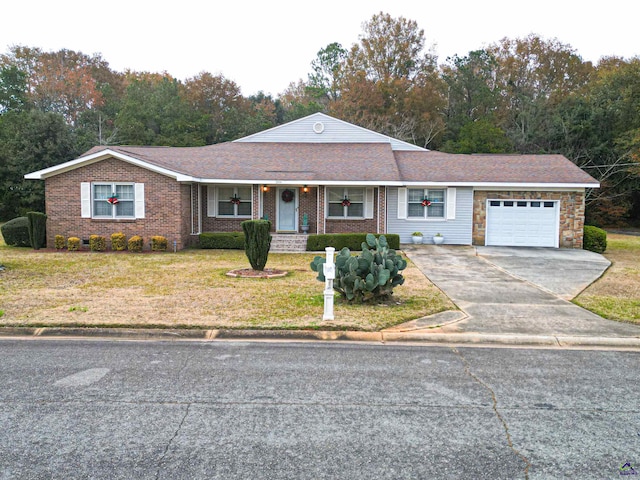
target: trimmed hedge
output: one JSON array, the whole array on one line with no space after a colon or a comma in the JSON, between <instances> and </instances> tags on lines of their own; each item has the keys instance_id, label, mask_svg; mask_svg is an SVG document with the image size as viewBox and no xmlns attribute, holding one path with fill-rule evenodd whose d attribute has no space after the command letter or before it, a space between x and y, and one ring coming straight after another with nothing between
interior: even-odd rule
<instances>
[{"instance_id":1,"label":"trimmed hedge","mask_svg":"<svg viewBox=\"0 0 640 480\"><path fill-rule=\"evenodd\" d=\"M81 245L81 241L80 238L76 237L69 237L67 241L67 247L68 251L76 251L80 250Z\"/></svg>"},{"instance_id":2,"label":"trimmed hedge","mask_svg":"<svg viewBox=\"0 0 640 480\"><path fill-rule=\"evenodd\" d=\"M267 220L248 220L241 223L245 237L245 253L253 269L259 271L263 271L268 260L268 256L270 249L272 237L270 234L271 222Z\"/></svg>"},{"instance_id":3,"label":"trimmed hedge","mask_svg":"<svg viewBox=\"0 0 640 480\"><path fill-rule=\"evenodd\" d=\"M245 250L244 242L245 238L243 232L227 232L223 233L201 233L199 236L199 248L206 249L232 249Z\"/></svg>"},{"instance_id":4,"label":"trimmed hedge","mask_svg":"<svg viewBox=\"0 0 640 480\"><path fill-rule=\"evenodd\" d=\"M168 242L165 236L153 236L152 235L151 240L152 248L151 246L152 251L166 251L168 246Z\"/></svg>"},{"instance_id":5,"label":"trimmed hedge","mask_svg":"<svg viewBox=\"0 0 640 480\"><path fill-rule=\"evenodd\" d=\"M366 233L350 233L348 234L309 234L307 242L307 251L324 251L325 247L333 247L338 251L345 247L349 248L352 251L362 251L361 243L366 242ZM397 234L384 234L390 249L400 249L400 236ZM375 234L376 239L382 234Z\"/></svg>"},{"instance_id":6,"label":"trimmed hedge","mask_svg":"<svg viewBox=\"0 0 640 480\"><path fill-rule=\"evenodd\" d=\"M66 240L64 236L60 235L55 235L54 245L56 250L62 250L66 248Z\"/></svg>"},{"instance_id":7,"label":"trimmed hedge","mask_svg":"<svg viewBox=\"0 0 640 480\"><path fill-rule=\"evenodd\" d=\"M27 214L30 243L32 247L36 250L46 246L46 223L47 215L40 212L28 212Z\"/></svg>"},{"instance_id":8,"label":"trimmed hedge","mask_svg":"<svg viewBox=\"0 0 640 480\"><path fill-rule=\"evenodd\" d=\"M113 251L122 251L126 250L127 246L127 240L125 234L121 232L111 234L111 247Z\"/></svg>"},{"instance_id":9,"label":"trimmed hedge","mask_svg":"<svg viewBox=\"0 0 640 480\"><path fill-rule=\"evenodd\" d=\"M607 236L606 231L600 228L593 226L584 226L583 248L597 253L602 253L606 250L607 246Z\"/></svg>"},{"instance_id":10,"label":"trimmed hedge","mask_svg":"<svg viewBox=\"0 0 640 480\"><path fill-rule=\"evenodd\" d=\"M27 217L17 217L7 222L0 228L5 242L8 246L25 247L30 247L31 245L29 234L29 222Z\"/></svg>"},{"instance_id":11,"label":"trimmed hedge","mask_svg":"<svg viewBox=\"0 0 640 480\"><path fill-rule=\"evenodd\" d=\"M101 252L106 250L106 240L104 236L93 234L95 235L90 235L89 244L90 250L96 252Z\"/></svg>"},{"instance_id":12,"label":"trimmed hedge","mask_svg":"<svg viewBox=\"0 0 640 480\"><path fill-rule=\"evenodd\" d=\"M144 246L144 242L142 237L138 235L133 235L128 241L128 251L133 252L139 253L142 252Z\"/></svg>"}]
</instances>

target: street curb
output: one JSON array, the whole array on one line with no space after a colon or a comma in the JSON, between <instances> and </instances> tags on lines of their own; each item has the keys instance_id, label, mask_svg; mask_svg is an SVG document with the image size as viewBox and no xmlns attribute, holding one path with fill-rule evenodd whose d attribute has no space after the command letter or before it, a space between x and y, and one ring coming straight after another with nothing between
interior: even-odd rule
<instances>
[{"instance_id":1,"label":"street curb","mask_svg":"<svg viewBox=\"0 0 640 480\"><path fill-rule=\"evenodd\" d=\"M168 340L172 341L193 340L207 341L224 340L269 341L328 341L337 342L341 341L396 344L400 343L453 344L509 346L536 346L561 348L574 347L631 348L640 350L640 337L593 337L546 335L522 335L463 333L434 333L428 330L404 332L394 332L390 331L374 332L310 330L244 330L222 329L201 330L177 329L153 329L50 327L0 327L0 337L45 338L80 338L134 340Z\"/></svg>"}]
</instances>

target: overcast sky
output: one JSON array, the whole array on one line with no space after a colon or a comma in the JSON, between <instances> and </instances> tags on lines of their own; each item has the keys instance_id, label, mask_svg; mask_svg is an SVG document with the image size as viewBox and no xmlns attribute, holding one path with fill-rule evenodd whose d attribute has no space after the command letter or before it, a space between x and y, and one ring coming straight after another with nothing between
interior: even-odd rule
<instances>
[{"instance_id":1,"label":"overcast sky","mask_svg":"<svg viewBox=\"0 0 640 480\"><path fill-rule=\"evenodd\" d=\"M453 54L463 55L505 37L523 37L533 32L569 44L586 60L597 61L601 56L616 55L629 58L640 54L640 31L638 27L640 4L637 0L609 0L605 2L562 0L538 0L534 2L519 2L512 0L441 0L437 2L426 0L275 0L183 1L112 0L100 2L81 0L32 0L28 2L3 2L1 9L0 48L3 53L13 44L42 48L46 51L64 48L89 54L100 53L114 70L165 71L180 79L192 77L203 71L223 75L240 86L245 96L261 90L276 95L297 79L306 79L312 61L320 49L335 41L347 48L358 40L364 22L380 11L413 20L424 30L427 44L435 44L440 63Z\"/></svg>"}]
</instances>

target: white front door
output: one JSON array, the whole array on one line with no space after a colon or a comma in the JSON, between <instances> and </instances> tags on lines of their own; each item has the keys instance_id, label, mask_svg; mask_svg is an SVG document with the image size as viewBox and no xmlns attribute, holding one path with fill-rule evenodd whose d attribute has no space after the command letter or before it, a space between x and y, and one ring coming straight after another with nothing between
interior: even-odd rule
<instances>
[{"instance_id":1,"label":"white front door","mask_svg":"<svg viewBox=\"0 0 640 480\"><path fill-rule=\"evenodd\" d=\"M297 188L277 188L277 194L276 231L289 232L297 232L298 230L297 212L298 208L298 201Z\"/></svg>"}]
</instances>

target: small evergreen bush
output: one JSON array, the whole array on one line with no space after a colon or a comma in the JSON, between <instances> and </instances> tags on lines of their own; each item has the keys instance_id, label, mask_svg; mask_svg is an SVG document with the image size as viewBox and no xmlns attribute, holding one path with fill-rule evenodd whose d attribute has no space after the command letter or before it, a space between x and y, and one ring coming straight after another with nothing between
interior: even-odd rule
<instances>
[{"instance_id":1,"label":"small evergreen bush","mask_svg":"<svg viewBox=\"0 0 640 480\"><path fill-rule=\"evenodd\" d=\"M56 250L63 250L66 246L66 244L65 237L61 235L56 235L54 241L54 246Z\"/></svg>"},{"instance_id":2,"label":"small evergreen bush","mask_svg":"<svg viewBox=\"0 0 640 480\"><path fill-rule=\"evenodd\" d=\"M226 232L224 233L203 233L199 235L199 247L203 249L237 249L241 250L244 249L244 232Z\"/></svg>"},{"instance_id":3,"label":"small evergreen bush","mask_svg":"<svg viewBox=\"0 0 640 480\"><path fill-rule=\"evenodd\" d=\"M142 237L138 235L134 235L129 239L128 244L128 250L131 252L138 252L136 253L142 252L144 243L143 244L143 239Z\"/></svg>"},{"instance_id":4,"label":"small evergreen bush","mask_svg":"<svg viewBox=\"0 0 640 480\"><path fill-rule=\"evenodd\" d=\"M126 237L123 232L119 232L111 235L111 249L114 251L122 251L126 250L127 246L127 241Z\"/></svg>"},{"instance_id":5,"label":"small evergreen bush","mask_svg":"<svg viewBox=\"0 0 640 480\"><path fill-rule=\"evenodd\" d=\"M96 251L100 252L106 250L106 240L104 236L96 235L90 235L89 244L90 250L92 251Z\"/></svg>"},{"instance_id":6,"label":"small evergreen bush","mask_svg":"<svg viewBox=\"0 0 640 480\"><path fill-rule=\"evenodd\" d=\"M163 236L153 236L151 237L152 251L166 251L168 246L168 242L166 238Z\"/></svg>"},{"instance_id":7,"label":"small evergreen bush","mask_svg":"<svg viewBox=\"0 0 640 480\"><path fill-rule=\"evenodd\" d=\"M583 248L597 253L602 253L606 250L607 246L607 236L606 231L600 228L593 226L584 226Z\"/></svg>"},{"instance_id":8,"label":"small evergreen bush","mask_svg":"<svg viewBox=\"0 0 640 480\"><path fill-rule=\"evenodd\" d=\"M347 234L313 234L308 236L307 243L307 251L324 251L325 247L333 247L338 251L345 247L352 251L360 251L363 243L366 243L367 233L349 233ZM398 234L386 234L385 237L390 249L400 249L400 238ZM382 234L375 234L375 238L379 238Z\"/></svg>"},{"instance_id":9,"label":"small evergreen bush","mask_svg":"<svg viewBox=\"0 0 640 480\"><path fill-rule=\"evenodd\" d=\"M270 234L271 222L267 220L249 220L241 223L245 237L245 252L251 266L255 270L262 271L266 265L270 248L272 238Z\"/></svg>"},{"instance_id":10,"label":"small evergreen bush","mask_svg":"<svg viewBox=\"0 0 640 480\"><path fill-rule=\"evenodd\" d=\"M40 212L27 212L29 237L31 245L36 251L46 245L46 223L47 215Z\"/></svg>"},{"instance_id":11,"label":"small evergreen bush","mask_svg":"<svg viewBox=\"0 0 640 480\"><path fill-rule=\"evenodd\" d=\"M5 243L10 246L23 247L27 247L31 246L29 235L28 217L18 217L9 221L2 225L1 230Z\"/></svg>"},{"instance_id":12,"label":"small evergreen bush","mask_svg":"<svg viewBox=\"0 0 640 480\"><path fill-rule=\"evenodd\" d=\"M81 242L80 238L76 237L69 237L67 241L67 247L68 251L78 251L80 248Z\"/></svg>"}]
</instances>

